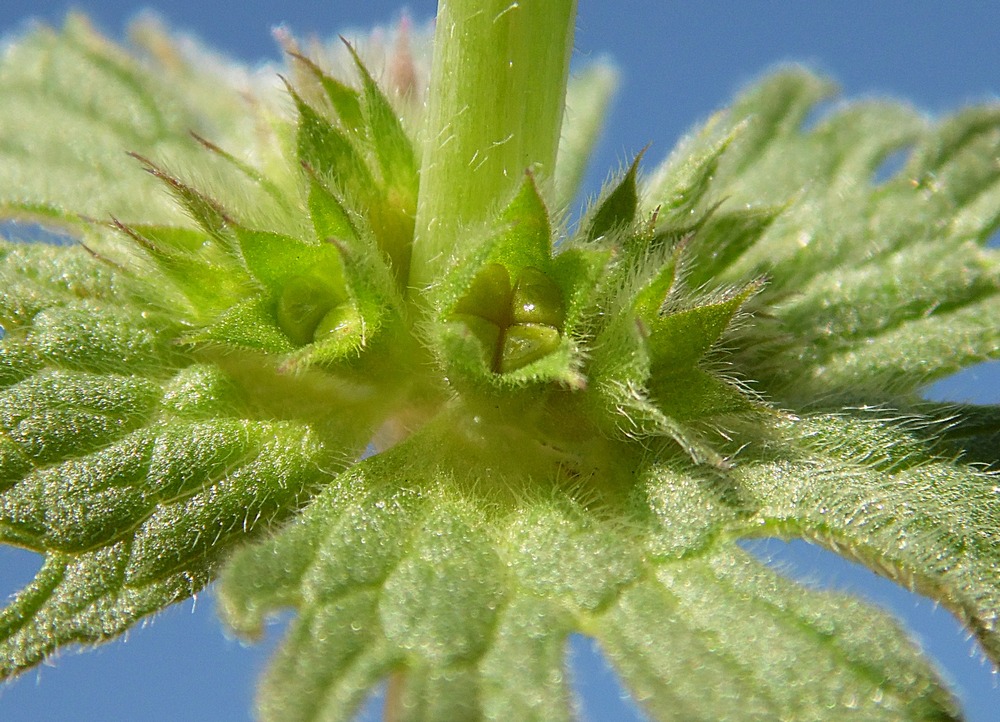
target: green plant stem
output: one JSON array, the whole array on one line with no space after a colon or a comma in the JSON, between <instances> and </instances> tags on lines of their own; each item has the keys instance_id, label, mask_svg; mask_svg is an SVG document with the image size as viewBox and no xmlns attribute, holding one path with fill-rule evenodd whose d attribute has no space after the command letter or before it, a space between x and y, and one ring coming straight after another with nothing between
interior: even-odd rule
<instances>
[{"instance_id":1,"label":"green plant stem","mask_svg":"<svg viewBox=\"0 0 1000 722\"><path fill-rule=\"evenodd\" d=\"M514 191L527 168L533 168L543 185L551 184L561 127L576 11L576 0L442 0L439 7L410 279L410 286L423 287L434 281L460 243L461 231L481 225Z\"/></svg>"}]
</instances>

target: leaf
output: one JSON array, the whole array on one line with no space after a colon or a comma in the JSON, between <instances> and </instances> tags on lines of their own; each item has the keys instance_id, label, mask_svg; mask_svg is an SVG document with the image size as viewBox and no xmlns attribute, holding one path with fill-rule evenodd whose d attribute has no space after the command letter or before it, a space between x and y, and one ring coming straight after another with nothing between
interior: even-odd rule
<instances>
[{"instance_id":1,"label":"leaf","mask_svg":"<svg viewBox=\"0 0 1000 722\"><path fill-rule=\"evenodd\" d=\"M738 124L720 137L719 116L715 116L700 130L683 139L676 148L648 181L646 191L664 225L670 227L690 228L705 208L705 200L718 166L720 158L734 139L738 137L745 126Z\"/></svg>"},{"instance_id":2,"label":"leaf","mask_svg":"<svg viewBox=\"0 0 1000 722\"><path fill-rule=\"evenodd\" d=\"M565 670L566 631L572 624L565 612L549 602L525 595L513 600L502 609L497 622L494 643L484 655L479 665L482 716L486 719L502 719L508 716L523 719L533 718L557 721L573 719L571 712L575 706ZM521 659L524 663L511 668L510 659Z\"/></svg>"},{"instance_id":3,"label":"leaf","mask_svg":"<svg viewBox=\"0 0 1000 722\"><path fill-rule=\"evenodd\" d=\"M156 388L142 380L109 374L100 375L75 372L42 372L0 391L3 410L0 414L0 426L5 438L14 444L20 454L35 464L41 465L62 460L74 452L83 453L106 446L149 418L157 397ZM14 483L13 479L5 480L4 486Z\"/></svg>"},{"instance_id":4,"label":"leaf","mask_svg":"<svg viewBox=\"0 0 1000 722\"><path fill-rule=\"evenodd\" d=\"M139 306L140 285L76 247L4 244L0 244L0 274L14 281L6 287L3 316L6 329L0 347L0 540L41 552L47 559L37 577L0 612L0 673L4 678L36 663L63 644L99 642L120 633L146 615L194 593L209 581L230 544L285 517L312 493L328 453L322 439L301 420L254 419L263 376L254 378L255 394L249 393L244 380L211 365L193 363L175 344L180 329L162 315Z\"/></svg>"},{"instance_id":5,"label":"leaf","mask_svg":"<svg viewBox=\"0 0 1000 722\"><path fill-rule=\"evenodd\" d=\"M320 84L337 115L340 121L348 131L359 132L364 128L364 122L361 107L360 93L342 82L326 73L312 59L297 53L291 53L292 57L309 71Z\"/></svg>"},{"instance_id":6,"label":"leaf","mask_svg":"<svg viewBox=\"0 0 1000 722\"><path fill-rule=\"evenodd\" d=\"M712 422L719 417L766 411L767 407L747 395L745 391L732 382L728 382L709 372L698 368L693 368L683 372L653 377L650 382L651 397L662 412L681 423Z\"/></svg>"},{"instance_id":7,"label":"leaf","mask_svg":"<svg viewBox=\"0 0 1000 722\"><path fill-rule=\"evenodd\" d=\"M700 222L692 238L684 246L684 277L687 284L694 288L718 284L724 281L738 282L738 279L727 278L726 269L738 258L760 239L785 209L773 207L753 207L741 210L720 210L712 212ZM684 233L691 233L686 227Z\"/></svg>"},{"instance_id":8,"label":"leaf","mask_svg":"<svg viewBox=\"0 0 1000 722\"><path fill-rule=\"evenodd\" d=\"M752 286L740 292L714 303L710 302L690 309L659 315L649 320L648 345L653 367L652 373L666 376L694 365L719 339L740 307L756 289Z\"/></svg>"},{"instance_id":9,"label":"leaf","mask_svg":"<svg viewBox=\"0 0 1000 722\"><path fill-rule=\"evenodd\" d=\"M906 637L880 613L841 595L807 591L767 570L732 546L727 530L748 529L755 523L752 500L741 502L731 485L743 478L737 474L711 489L708 474L664 467L650 475L644 496L632 496L627 528L619 507L612 515L593 513L561 491L539 489L540 478L505 512L483 505L478 493L505 476L468 457L461 470L471 484L464 493L447 458L428 466L424 455L441 449L439 440L422 432L392 450L363 461L325 489L304 514L275 537L238 553L222 583L223 614L243 633L257 634L267 614L289 604L299 613L264 684L260 708L263 720L349 720L370 687L389 675L397 687L403 719L438 719L449 716L503 719L515 709L528 718L569 719L572 705L563 676L566 636L578 630L598 638L648 711L666 718L680 710L693 719L751 714L763 718L853 710L882 719L958 718L953 700ZM407 477L405 490L391 480ZM514 672L502 666L517 658Z\"/></svg>"},{"instance_id":10,"label":"leaf","mask_svg":"<svg viewBox=\"0 0 1000 722\"><path fill-rule=\"evenodd\" d=\"M374 180L367 164L360 151L344 132L334 126L289 87L288 91L295 102L299 117L297 142L299 159L342 191L360 199L369 199L374 192Z\"/></svg>"},{"instance_id":11,"label":"leaf","mask_svg":"<svg viewBox=\"0 0 1000 722\"><path fill-rule=\"evenodd\" d=\"M994 476L931 454L920 437L903 432L876 416L857 413L851 415L809 417L789 428L792 444L802 450L802 455L764 460L738 467L734 473L742 491L757 508L745 528L756 533L803 536L850 555L891 578L935 599L954 613L977 638L991 659L1000 659L1000 634L996 612L1000 607L1000 558L995 538L1000 519L1000 497Z\"/></svg>"},{"instance_id":12,"label":"leaf","mask_svg":"<svg viewBox=\"0 0 1000 722\"><path fill-rule=\"evenodd\" d=\"M171 226L129 225L113 219L111 226L136 243L151 261L151 272L159 277L156 292L162 303L169 303L173 311L196 325L207 323L247 293L248 279L233 257L203 230ZM177 290L177 294L170 294L170 285Z\"/></svg>"},{"instance_id":13,"label":"leaf","mask_svg":"<svg viewBox=\"0 0 1000 722\"><path fill-rule=\"evenodd\" d=\"M409 200L403 203L415 210L417 182L417 167L414 148L398 114L371 75L352 46L347 44L362 81L362 108L369 139L374 149L384 184L409 196Z\"/></svg>"},{"instance_id":14,"label":"leaf","mask_svg":"<svg viewBox=\"0 0 1000 722\"><path fill-rule=\"evenodd\" d=\"M227 212L217 200L192 186L158 166L152 161L140 155L132 153L135 160L142 164L147 172L165 185L191 217L203 230L215 238L224 249L227 245L228 237L226 230L231 220Z\"/></svg>"},{"instance_id":15,"label":"leaf","mask_svg":"<svg viewBox=\"0 0 1000 722\"><path fill-rule=\"evenodd\" d=\"M656 718L715 719L729 718L768 719L787 717L828 718L833 710L870 719L959 719L953 698L940 688L918 654L880 613L842 595L811 592L781 578L736 549L681 563L665 564L623 594L593 622L596 636L636 697Z\"/></svg>"},{"instance_id":16,"label":"leaf","mask_svg":"<svg viewBox=\"0 0 1000 722\"><path fill-rule=\"evenodd\" d=\"M103 219L110 215L159 223L183 223L183 215L140 169L122 162L125 151L173 155L198 162L188 135L188 130L217 131L233 140L242 136L244 121L240 116L245 107L237 91L214 79L213 116L205 115L201 88L177 82L187 69L182 61L170 66L137 60L98 35L81 16L71 16L61 33L43 28L11 46L0 69L0 94L5 99L0 110L0 212L7 216L9 209L48 221L48 213L35 214L33 208L50 208L69 223L78 223L78 216Z\"/></svg>"},{"instance_id":17,"label":"leaf","mask_svg":"<svg viewBox=\"0 0 1000 722\"><path fill-rule=\"evenodd\" d=\"M589 160L604 124L606 114L618 85L618 70L606 59L601 59L571 74L568 82L566 106L564 114L554 178L557 195L557 209L568 208L577 196Z\"/></svg>"},{"instance_id":18,"label":"leaf","mask_svg":"<svg viewBox=\"0 0 1000 722\"><path fill-rule=\"evenodd\" d=\"M635 554L607 553L602 547L615 539L610 533L591 544L586 532L571 538L569 529L586 523L578 513L569 517L561 506L514 516L501 532L490 524L480 507L457 495L447 478L413 463L414 455L440 447L435 438L422 435L408 441L396 451L378 455L354 467L326 489L305 514L274 538L238 554L223 581L223 614L244 633L254 633L270 611L289 602L299 607L299 615L267 680L261 710L265 718L348 720L370 686L392 670L406 669L403 691L407 719L436 719L445 714L502 715L519 709L532 716L547 708L558 719L566 719L568 695L562 670L565 638L572 620L556 599L564 594L591 609L614 593L618 570L636 569ZM537 565L527 558L537 547L552 550L552 558ZM507 667L511 653L527 662L513 679ZM355 629L347 645L322 630ZM386 482L403 472L410 478L406 490ZM592 552L615 563L610 570L593 563ZM521 592L506 567L526 585Z\"/></svg>"},{"instance_id":19,"label":"leaf","mask_svg":"<svg viewBox=\"0 0 1000 722\"><path fill-rule=\"evenodd\" d=\"M992 291L987 298L946 311L935 312L928 317L903 323L898 327L865 339L866 344L863 350L853 348L837 349L816 364L823 366L829 384L849 398L866 393L877 399L880 389L900 392L920 387L980 362L993 359L1000 355L1000 337L997 332L1000 315L1000 298Z\"/></svg>"},{"instance_id":20,"label":"leaf","mask_svg":"<svg viewBox=\"0 0 1000 722\"><path fill-rule=\"evenodd\" d=\"M202 345L212 345L227 346L283 355L293 351L296 347L287 332L278 325L273 304L258 296L231 307L211 324L184 338L186 342Z\"/></svg>"},{"instance_id":21,"label":"leaf","mask_svg":"<svg viewBox=\"0 0 1000 722\"><path fill-rule=\"evenodd\" d=\"M8 333L29 326L36 315L46 309L71 305L91 299L116 301L122 298L110 282L113 274L109 267L98 264L79 247L58 247L42 244L0 242L0 322Z\"/></svg>"},{"instance_id":22,"label":"leaf","mask_svg":"<svg viewBox=\"0 0 1000 722\"><path fill-rule=\"evenodd\" d=\"M12 676L64 645L98 643L210 582L229 558L221 587L224 615L240 633L253 636L273 612L290 606L298 614L261 687L258 703L263 720L348 720L378 684L388 679L389 713L401 719L572 719L575 708L564 665L569 634L590 634L604 647L633 693L656 718L798 718L956 719L959 709L929 663L887 616L840 595L807 590L762 567L735 546L741 537L771 534L820 542L930 596L957 614L996 663L1000 510L995 475L974 464L997 464L997 409L927 404L918 397L921 383L998 353L998 252L985 244L1000 222L1000 111L980 106L933 124L903 104L873 101L815 109L832 91L828 81L793 67L761 82L694 134L642 184L637 159L572 233L565 232L530 171L496 213L485 205L460 248L441 246L441 277L408 285L419 167L407 124L357 56L358 91L303 56L294 56L303 89L290 89L295 117L249 79L250 110L225 74L203 73L155 27L142 30L136 51L121 51L74 20L60 37L43 30L13 45L0 70L0 92L17 108L0 114L0 213L67 228L82 244L58 248L0 242L0 540L42 553L44 568L0 613L0 676ZM597 124L578 117L568 165L555 171L556 194L570 193ZM882 163L898 152L910 152L903 170L883 178Z\"/></svg>"},{"instance_id":23,"label":"leaf","mask_svg":"<svg viewBox=\"0 0 1000 722\"><path fill-rule=\"evenodd\" d=\"M248 229L237 226L233 229L240 246L241 255L249 271L260 284L272 292L279 291L287 285L289 279L315 273L317 277L328 276L330 285L335 288L335 293L342 294L345 282L343 264L337 248L331 244L311 245L286 235Z\"/></svg>"},{"instance_id":24,"label":"leaf","mask_svg":"<svg viewBox=\"0 0 1000 722\"><path fill-rule=\"evenodd\" d=\"M639 163L642 157L642 152L635 159L622 179L603 199L597 206L592 215L586 235L588 240L593 241L602 238L615 231L620 231L628 227L634 221L638 204L638 195L636 177Z\"/></svg>"},{"instance_id":25,"label":"leaf","mask_svg":"<svg viewBox=\"0 0 1000 722\"><path fill-rule=\"evenodd\" d=\"M300 427L262 422L202 422L161 427L151 425L133 432L115 427L116 435L96 435L78 420L87 416L77 407L61 413L55 424L32 425L26 436L24 419L13 430L6 421L4 438L14 442L18 452L34 461L0 496L0 539L44 552L47 560L36 583L20 593L3 612L4 633L0 640L3 677L33 664L60 645L75 642L97 642L121 632L143 616L195 592L210 579L215 566L232 540L273 522L292 509L319 474L316 464L323 448ZM76 429L79 436L58 437L64 429ZM42 460L48 464L41 469L33 466Z\"/></svg>"},{"instance_id":26,"label":"leaf","mask_svg":"<svg viewBox=\"0 0 1000 722\"><path fill-rule=\"evenodd\" d=\"M819 102L831 96L835 88L830 81L816 76L801 68L790 67L782 69L749 88L734 101L728 112L732 126L737 126L746 118L755 117L754 121L747 125L740 134L739 143L726 155L727 163L732 169L731 173L743 177L749 165L773 149L778 142L798 130L810 109ZM776 191L785 197L789 189L785 187Z\"/></svg>"},{"instance_id":27,"label":"leaf","mask_svg":"<svg viewBox=\"0 0 1000 722\"><path fill-rule=\"evenodd\" d=\"M150 584L126 588L121 583L122 568L128 557L128 544L122 543L111 548L79 555L50 554L33 582L0 612L0 678L6 678L37 663L59 646L77 643L91 644L113 638L125 631L141 618L194 594L211 579L204 568L193 567Z\"/></svg>"},{"instance_id":28,"label":"leaf","mask_svg":"<svg viewBox=\"0 0 1000 722\"><path fill-rule=\"evenodd\" d=\"M657 546L671 558L704 548L723 527L739 534L803 537L855 558L880 573L920 591L952 610L978 638L991 659L1000 656L996 611L998 607L997 548L992 541L1000 516L1000 501L994 476L934 454L932 442L943 432L945 439L961 445L961 435L924 427L915 419L909 432L896 421L872 413L857 412L835 416L819 415L786 422L775 430L784 443L748 451L722 479L699 473L694 484L666 468L656 470L642 500L664 521ZM688 532L674 521L678 514L687 519Z\"/></svg>"},{"instance_id":29,"label":"leaf","mask_svg":"<svg viewBox=\"0 0 1000 722\"><path fill-rule=\"evenodd\" d=\"M289 85L288 90L295 102L298 113L297 151L299 164L330 190L337 205L351 207L366 219L380 251L388 258L398 286L404 289L408 275L416 205L417 173L414 147L399 118L358 57L354 55L355 64L362 77L363 92L359 96L362 126L342 128L330 121L308 103Z\"/></svg>"},{"instance_id":30,"label":"leaf","mask_svg":"<svg viewBox=\"0 0 1000 722\"><path fill-rule=\"evenodd\" d=\"M807 111L830 92L826 82L794 68L769 78L742 96L724 117L711 121L702 136L738 128L714 161L713 198L729 198L696 229L690 241L694 282L745 278L752 273L767 274L769 286L755 304L774 320L750 329L744 345L762 350L743 357L744 373L775 399L794 405L822 397L832 404L883 401L912 393L928 382L1000 353L996 333L997 251L981 247L1000 217L999 172L985 159L995 156L999 114L991 107L967 111L932 126L903 105L876 101L839 106L810 126L802 126ZM712 227L714 218L725 218L726 208L746 203L754 207L745 231L731 233L735 244ZM913 146L906 167L889 180L876 182L872 175L889 153ZM944 173L955 180L922 187L929 173ZM672 166L683 166L683 156L671 160Z\"/></svg>"},{"instance_id":31,"label":"leaf","mask_svg":"<svg viewBox=\"0 0 1000 722\"><path fill-rule=\"evenodd\" d=\"M316 236L320 240L334 240L347 241L356 240L358 235L347 210L342 202L328 190L316 178L311 178L309 190L309 206Z\"/></svg>"}]
</instances>

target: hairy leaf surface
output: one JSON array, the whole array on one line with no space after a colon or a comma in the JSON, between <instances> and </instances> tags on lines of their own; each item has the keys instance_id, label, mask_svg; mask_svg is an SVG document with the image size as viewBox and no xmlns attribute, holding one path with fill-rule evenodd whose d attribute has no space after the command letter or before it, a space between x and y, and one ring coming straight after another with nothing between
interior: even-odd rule
<instances>
[{"instance_id":1,"label":"hairy leaf surface","mask_svg":"<svg viewBox=\"0 0 1000 722\"><path fill-rule=\"evenodd\" d=\"M133 49L118 48L74 17L60 33L42 28L9 46L0 69L0 216L67 230L76 242L65 247L0 240L0 539L45 556L39 574L0 612L0 677L11 677L67 645L99 643L221 576L222 615L241 635L256 636L270 615L291 607L296 616L260 687L258 705L264 720L346 721L384 680L390 717L401 720L506 719L573 720L576 710L566 665L567 638L576 632L596 638L635 697L655 719L958 719L961 711L937 672L890 617L850 598L793 584L740 551L738 539L766 535L818 542L942 603L967 626L994 665L999 661L1000 422L996 408L926 403L919 394L934 379L1000 354L1000 252L985 243L1000 222L1000 110L974 107L935 123L899 102L845 103L814 119L833 86L805 70L788 67L761 81L690 136L646 179L640 154L570 229L560 220L577 186L613 78L606 67L591 71L572 90L559 167L510 171L509 194L462 216L461 244L429 262L411 251L436 140L420 136L425 90L403 29L383 60L364 41L303 53L290 36L286 87L233 66L205 72L153 25L137 28ZM900 172L884 174L883 161L903 149L910 155Z\"/></svg>"}]
</instances>

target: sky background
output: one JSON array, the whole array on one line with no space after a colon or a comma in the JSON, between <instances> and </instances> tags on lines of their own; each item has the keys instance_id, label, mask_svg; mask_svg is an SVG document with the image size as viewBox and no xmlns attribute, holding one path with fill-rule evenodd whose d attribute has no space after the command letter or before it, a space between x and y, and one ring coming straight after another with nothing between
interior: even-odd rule
<instances>
[{"instance_id":1,"label":"sky background","mask_svg":"<svg viewBox=\"0 0 1000 722\"><path fill-rule=\"evenodd\" d=\"M798 60L837 79L847 97L886 95L902 98L936 116L971 102L995 99L1000 91L1000 2L740 2L684 3L655 0L580 0L575 61L607 55L621 68L622 85L584 190L593 195L609 171L619 168L649 143L645 166L650 169L667 154L678 137L727 101L744 85L777 64ZM151 625L133 631L125 642L112 643L87 654L66 654L0 690L0 720L7 722L66 722L104 720L128 722L249 721L253 684L281 632L277 624L263 644L249 648L227 637L215 617L211 591L159 615ZM1 0L0 37L23 31L30 16L57 24L70 6L86 11L107 34L120 37L129 19L143 8L152 8L174 28L192 32L213 46L249 64L279 57L270 30L283 22L296 33L325 35L397 20L401 5L395 2L234 2L223 0L173 0L169 2ZM760 542L752 549L801 577L862 595L898 614L941 666L961 697L972 722L995 722L1000 703L999 683L970 640L945 611L811 545ZM622 697L614 677L585 639L573 639L570 646L574 677L585 695L585 717L592 721L641 719ZM1000 403L1000 373L996 364L986 364L929 390L935 398ZM0 547L0 601L29 580L38 564L32 554ZM408 2L410 15L419 22L434 15L435 2ZM374 706L366 718L378 718Z\"/></svg>"}]
</instances>

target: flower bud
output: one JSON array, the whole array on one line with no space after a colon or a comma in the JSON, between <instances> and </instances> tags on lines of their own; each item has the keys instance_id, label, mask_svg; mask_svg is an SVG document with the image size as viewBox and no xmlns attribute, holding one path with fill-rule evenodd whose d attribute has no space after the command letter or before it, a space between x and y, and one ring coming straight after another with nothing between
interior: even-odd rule
<instances>
[{"instance_id":1,"label":"flower bud","mask_svg":"<svg viewBox=\"0 0 1000 722\"><path fill-rule=\"evenodd\" d=\"M304 275L291 278L282 289L277 303L276 319L281 330L297 345L303 346L312 342L318 326L330 310L344 300L343 294L319 277L312 275Z\"/></svg>"},{"instance_id":2,"label":"flower bud","mask_svg":"<svg viewBox=\"0 0 1000 722\"><path fill-rule=\"evenodd\" d=\"M509 273L502 264L492 263L483 267L476 276L465 295L455 307L456 314L464 314L481 317L501 328L510 324L510 308L512 292Z\"/></svg>"},{"instance_id":3,"label":"flower bud","mask_svg":"<svg viewBox=\"0 0 1000 722\"><path fill-rule=\"evenodd\" d=\"M517 284L513 294L512 317L514 323L543 324L560 329L565 321L565 312L561 290L551 278L535 267L524 267L518 277Z\"/></svg>"},{"instance_id":4,"label":"flower bud","mask_svg":"<svg viewBox=\"0 0 1000 722\"><path fill-rule=\"evenodd\" d=\"M508 327L499 364L499 372L504 373L515 370L543 357L554 351L559 347L561 336L557 328L543 324L519 324Z\"/></svg>"}]
</instances>

